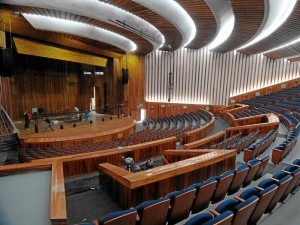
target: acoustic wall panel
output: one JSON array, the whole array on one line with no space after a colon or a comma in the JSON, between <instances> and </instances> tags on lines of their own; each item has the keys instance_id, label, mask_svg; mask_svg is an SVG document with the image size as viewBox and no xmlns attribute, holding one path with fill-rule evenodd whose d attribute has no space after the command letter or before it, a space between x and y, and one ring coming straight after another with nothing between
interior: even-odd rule
<instances>
[{"instance_id":1,"label":"acoustic wall panel","mask_svg":"<svg viewBox=\"0 0 300 225\"><path fill-rule=\"evenodd\" d=\"M226 54L211 52L206 48L196 50L183 48L172 53L168 52L158 51L151 53L146 56L146 66L145 73L146 79L145 97L146 101L155 102L168 102L169 88L168 76L171 71L173 75L173 85L171 94L171 102L178 103L203 104L220 105L227 105L230 97L282 82L299 77L299 62L292 63L286 60L275 61L262 55L246 55L233 51Z\"/></svg>"}]
</instances>

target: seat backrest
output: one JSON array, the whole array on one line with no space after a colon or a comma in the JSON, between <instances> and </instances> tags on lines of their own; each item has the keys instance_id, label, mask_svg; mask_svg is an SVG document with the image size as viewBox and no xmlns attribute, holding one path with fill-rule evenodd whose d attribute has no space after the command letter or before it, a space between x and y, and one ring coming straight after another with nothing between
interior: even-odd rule
<instances>
[{"instance_id":1,"label":"seat backrest","mask_svg":"<svg viewBox=\"0 0 300 225\"><path fill-rule=\"evenodd\" d=\"M211 180L203 183L193 185L197 190L196 194L192 207L192 213L196 213L208 207L215 191L217 185L217 181L215 180Z\"/></svg>"},{"instance_id":2,"label":"seat backrest","mask_svg":"<svg viewBox=\"0 0 300 225\"><path fill-rule=\"evenodd\" d=\"M204 223L202 224L205 225L231 225L231 222L233 218L234 214L230 211L227 211L223 213Z\"/></svg>"},{"instance_id":3,"label":"seat backrest","mask_svg":"<svg viewBox=\"0 0 300 225\"><path fill-rule=\"evenodd\" d=\"M179 191L173 192L166 196L171 199L171 204L170 202L171 207L168 214L168 224L174 224L184 219L188 218L189 215L192 207L193 201L195 197L196 192L196 188L190 187L189 188Z\"/></svg>"},{"instance_id":4,"label":"seat backrest","mask_svg":"<svg viewBox=\"0 0 300 225\"><path fill-rule=\"evenodd\" d=\"M218 183L214 194L212 198L212 203L215 203L220 201L224 199L232 182L234 175L234 171L226 171L226 172L217 178L218 179Z\"/></svg>"},{"instance_id":5,"label":"seat backrest","mask_svg":"<svg viewBox=\"0 0 300 225\"><path fill-rule=\"evenodd\" d=\"M232 223L232 225L247 225L247 222L252 214L256 206L259 199L257 196L252 196L243 202L234 207L234 217Z\"/></svg>"},{"instance_id":6,"label":"seat backrest","mask_svg":"<svg viewBox=\"0 0 300 225\"><path fill-rule=\"evenodd\" d=\"M261 177L262 177L264 171L267 165L270 158L270 156L267 156L260 160L261 162L261 164L260 164L256 174L254 177L254 180L256 180L260 178Z\"/></svg>"},{"instance_id":7,"label":"seat backrest","mask_svg":"<svg viewBox=\"0 0 300 225\"><path fill-rule=\"evenodd\" d=\"M250 162L249 160L248 167L249 165L249 170L245 179L243 183L243 187L245 187L249 185L253 180L253 179L257 172L261 163L260 161L256 160L251 160Z\"/></svg>"},{"instance_id":8,"label":"seat backrest","mask_svg":"<svg viewBox=\"0 0 300 225\"><path fill-rule=\"evenodd\" d=\"M277 204L280 200L284 192L288 186L291 180L292 180L292 176L290 175L288 175L286 176L277 182L274 182L278 187L272 199L265 212L266 213L271 213L274 208L275 208ZM266 179L269 180L271 179Z\"/></svg>"},{"instance_id":9,"label":"seat backrest","mask_svg":"<svg viewBox=\"0 0 300 225\"><path fill-rule=\"evenodd\" d=\"M208 213L201 213L197 215L188 220L185 224L186 225L200 225L204 223L213 219L214 218L212 214Z\"/></svg>"},{"instance_id":10,"label":"seat backrest","mask_svg":"<svg viewBox=\"0 0 300 225\"><path fill-rule=\"evenodd\" d=\"M153 200L145 202L137 206L136 209L138 213L139 219L139 224L142 225L156 225L165 224L167 220L168 210L169 210L170 198L166 197L157 200Z\"/></svg>"},{"instance_id":11,"label":"seat backrest","mask_svg":"<svg viewBox=\"0 0 300 225\"><path fill-rule=\"evenodd\" d=\"M272 198L273 198L276 191L278 187L276 184L274 184L270 186L263 190L258 193L257 194L257 195L259 198L258 202L251 216L248 221L249 224L256 224L257 222L262 216L265 212Z\"/></svg>"},{"instance_id":12,"label":"seat backrest","mask_svg":"<svg viewBox=\"0 0 300 225\"><path fill-rule=\"evenodd\" d=\"M231 184L228 191L228 194L232 194L237 192L239 190L245 179L249 170L249 167L246 165L242 165L237 169L235 173Z\"/></svg>"},{"instance_id":13,"label":"seat backrest","mask_svg":"<svg viewBox=\"0 0 300 225\"><path fill-rule=\"evenodd\" d=\"M283 202L291 192L295 189L297 184L299 183L300 173L300 168L297 168L297 169L292 172L291 171L292 179L284 192L280 200L280 202Z\"/></svg>"},{"instance_id":14,"label":"seat backrest","mask_svg":"<svg viewBox=\"0 0 300 225\"><path fill-rule=\"evenodd\" d=\"M122 224L131 225L135 225L136 223L137 213L136 209L127 209L129 210L120 211L112 213L100 219L99 224L100 225L118 225Z\"/></svg>"}]
</instances>

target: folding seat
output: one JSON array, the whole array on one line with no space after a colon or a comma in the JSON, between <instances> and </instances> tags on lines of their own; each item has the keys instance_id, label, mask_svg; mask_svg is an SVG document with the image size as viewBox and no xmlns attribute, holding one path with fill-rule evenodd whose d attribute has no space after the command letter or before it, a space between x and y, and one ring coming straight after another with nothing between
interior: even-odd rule
<instances>
[{"instance_id":1,"label":"folding seat","mask_svg":"<svg viewBox=\"0 0 300 225\"><path fill-rule=\"evenodd\" d=\"M96 225L118 225L122 224L131 225L135 225L136 223L137 213L136 209L127 209L129 210L125 210L112 213L103 217L98 221L97 220L93 221Z\"/></svg>"},{"instance_id":2,"label":"folding seat","mask_svg":"<svg viewBox=\"0 0 300 225\"><path fill-rule=\"evenodd\" d=\"M239 201L241 201L245 200L255 195L260 198L259 199L255 208L248 221L248 225L252 225L256 224L265 212L278 187L276 184L271 185L265 189L257 187L251 188L249 188L243 192L237 197L234 198L241 200Z\"/></svg>"},{"instance_id":3,"label":"folding seat","mask_svg":"<svg viewBox=\"0 0 300 225\"><path fill-rule=\"evenodd\" d=\"M232 182L234 175L234 171L232 170L224 172L222 175L212 177L207 180L208 181L212 181L216 180L218 182L213 196L212 199L212 203L215 203L220 201L224 199Z\"/></svg>"},{"instance_id":4,"label":"folding seat","mask_svg":"<svg viewBox=\"0 0 300 225\"><path fill-rule=\"evenodd\" d=\"M218 182L216 181L218 180L211 180L202 183L198 183L191 185L191 187L196 188L196 192L194 200L191 209L192 213L197 213L204 209L206 209L209 205L214 193Z\"/></svg>"},{"instance_id":5,"label":"folding seat","mask_svg":"<svg viewBox=\"0 0 300 225\"><path fill-rule=\"evenodd\" d=\"M166 197L155 200L152 200L142 203L135 208L137 210L138 214L138 220L137 224L140 225L157 225L166 224L168 213L169 208L170 198Z\"/></svg>"},{"instance_id":6,"label":"folding seat","mask_svg":"<svg viewBox=\"0 0 300 225\"><path fill-rule=\"evenodd\" d=\"M270 178L264 180L260 182L257 186L261 188L265 189L270 186L274 184L276 184L278 187L275 193L266 210L265 209L265 213L271 213L274 208L275 208L277 204L280 200L285 191L289 184L292 179L292 176L290 175L286 175L285 177L279 180L277 180Z\"/></svg>"},{"instance_id":7,"label":"folding seat","mask_svg":"<svg viewBox=\"0 0 300 225\"><path fill-rule=\"evenodd\" d=\"M292 164L299 165L300 167L300 159L295 159L297 160L294 160Z\"/></svg>"},{"instance_id":8,"label":"folding seat","mask_svg":"<svg viewBox=\"0 0 300 225\"><path fill-rule=\"evenodd\" d=\"M186 225L231 225L231 223L233 216L234 216L232 212L228 210L228 211L225 212L219 215L214 217L211 213L202 213L195 216L188 220L185 224Z\"/></svg>"},{"instance_id":9,"label":"folding seat","mask_svg":"<svg viewBox=\"0 0 300 225\"><path fill-rule=\"evenodd\" d=\"M242 202L236 199L230 199L226 200L221 203L214 209L210 210L210 212L215 215L213 216L218 216L223 213L229 210L233 212L234 216L233 215L232 225L247 225L247 223L254 210L259 199L257 196L253 196Z\"/></svg>"},{"instance_id":10,"label":"folding seat","mask_svg":"<svg viewBox=\"0 0 300 225\"><path fill-rule=\"evenodd\" d=\"M257 170L255 177L254 175L254 180L257 180L262 177L264 171L267 165L270 158L270 156L266 156L263 158L258 160L261 162L259 166L258 171Z\"/></svg>"},{"instance_id":11,"label":"folding seat","mask_svg":"<svg viewBox=\"0 0 300 225\"><path fill-rule=\"evenodd\" d=\"M279 180L283 178L288 174L290 174L292 177L291 182L290 180L289 184L284 192L281 197L280 202L283 202L287 197L295 188L295 186L298 182L300 175L300 168L295 169L290 167L288 167L287 170L291 170L293 169L295 170L291 172L287 171L279 171L275 173L272 177L274 179L275 179Z\"/></svg>"},{"instance_id":12,"label":"folding seat","mask_svg":"<svg viewBox=\"0 0 300 225\"><path fill-rule=\"evenodd\" d=\"M249 185L253 180L258 171L259 167L260 167L261 161L254 159L255 160L250 160L247 165L249 166L249 170L245 179L242 186L245 187Z\"/></svg>"},{"instance_id":13,"label":"folding seat","mask_svg":"<svg viewBox=\"0 0 300 225\"><path fill-rule=\"evenodd\" d=\"M190 212L192 207L193 201L195 197L196 192L196 188L190 187L189 188L181 190L182 191L176 191L171 193L166 196L170 198L170 209L169 209L167 221L168 221L168 225L177 223L189 217Z\"/></svg>"},{"instance_id":14,"label":"folding seat","mask_svg":"<svg viewBox=\"0 0 300 225\"><path fill-rule=\"evenodd\" d=\"M235 170L233 179L231 184L228 190L228 194L232 194L237 192L241 187L246 177L249 170L249 167L246 165L242 165L237 169Z\"/></svg>"}]
</instances>

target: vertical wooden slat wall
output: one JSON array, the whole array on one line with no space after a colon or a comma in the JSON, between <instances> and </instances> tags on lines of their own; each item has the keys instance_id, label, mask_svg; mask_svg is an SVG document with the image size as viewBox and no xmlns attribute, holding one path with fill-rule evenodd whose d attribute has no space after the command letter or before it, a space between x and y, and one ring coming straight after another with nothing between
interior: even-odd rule
<instances>
[{"instance_id":1,"label":"vertical wooden slat wall","mask_svg":"<svg viewBox=\"0 0 300 225\"><path fill-rule=\"evenodd\" d=\"M299 77L299 63L292 63L286 60L275 61L265 56L259 54L250 56L235 52L230 52L226 54L211 52L206 48L196 50L183 48L174 52L173 56L167 52L157 51L147 55L145 60L146 68L145 73L146 85L145 100L151 102L168 102L168 84L165 78L169 73L171 69L167 66L171 60L174 65L173 78L174 82L171 102L176 103L205 104L203 105L227 105L230 97L251 91Z\"/></svg>"}]
</instances>

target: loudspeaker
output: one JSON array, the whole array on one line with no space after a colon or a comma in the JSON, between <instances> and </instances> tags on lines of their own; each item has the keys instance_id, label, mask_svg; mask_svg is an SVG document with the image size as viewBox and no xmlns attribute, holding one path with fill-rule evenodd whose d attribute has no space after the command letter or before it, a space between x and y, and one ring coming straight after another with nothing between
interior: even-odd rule
<instances>
[{"instance_id":1,"label":"loudspeaker","mask_svg":"<svg viewBox=\"0 0 300 225\"><path fill-rule=\"evenodd\" d=\"M126 68L122 68L122 84L128 84L128 69Z\"/></svg>"},{"instance_id":2,"label":"loudspeaker","mask_svg":"<svg viewBox=\"0 0 300 225\"><path fill-rule=\"evenodd\" d=\"M0 71L0 75L4 77L11 77L13 72L13 49L11 48L4 48L6 49L1 49L1 56Z\"/></svg>"}]
</instances>

